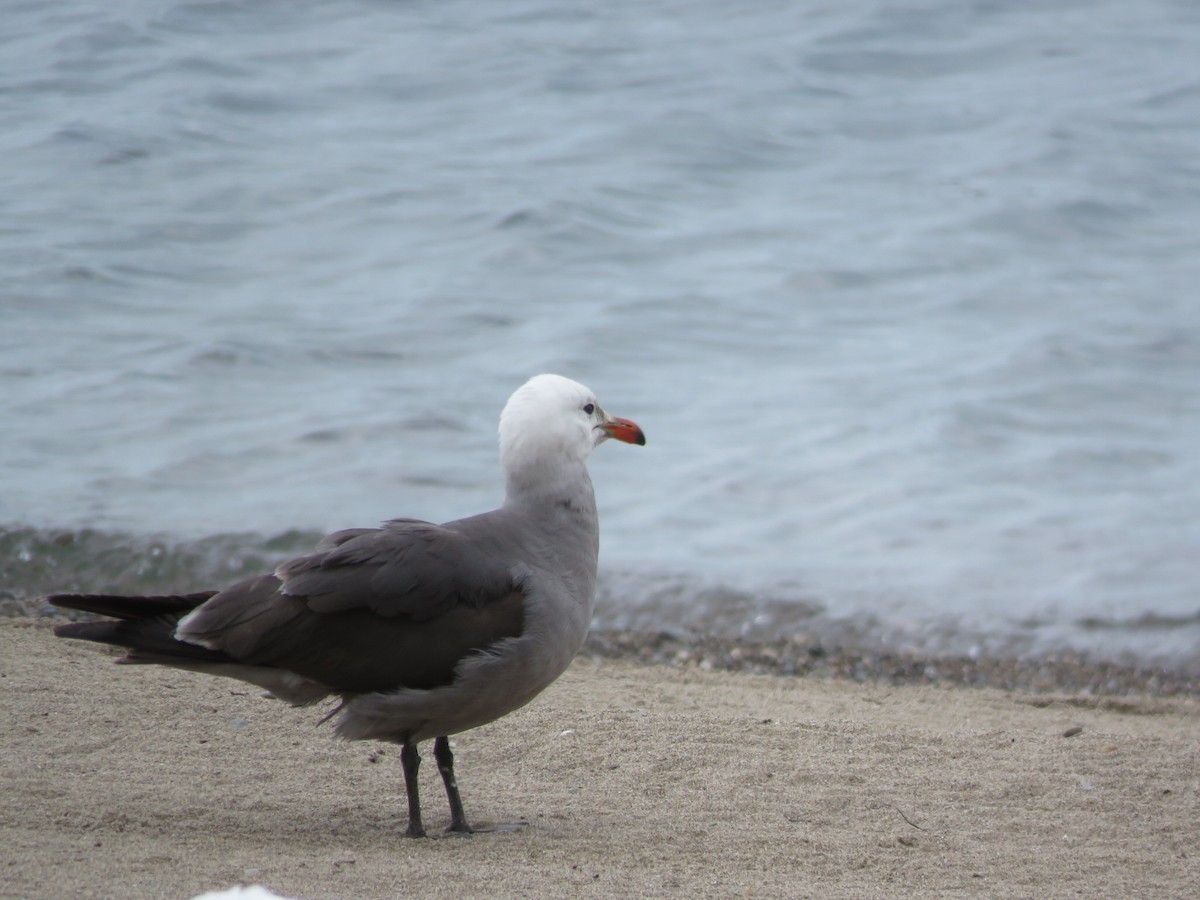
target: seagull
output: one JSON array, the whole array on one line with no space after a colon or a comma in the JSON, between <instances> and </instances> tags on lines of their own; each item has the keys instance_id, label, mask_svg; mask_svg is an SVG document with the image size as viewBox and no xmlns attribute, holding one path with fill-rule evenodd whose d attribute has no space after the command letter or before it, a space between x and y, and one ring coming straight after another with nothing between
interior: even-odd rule
<instances>
[{"instance_id":1,"label":"seagull","mask_svg":"<svg viewBox=\"0 0 1200 900\"><path fill-rule=\"evenodd\" d=\"M322 722L334 717L338 738L399 743L408 803L407 836L425 837L418 787L419 743L431 738L450 807L449 833L471 833L456 783L449 736L491 722L529 702L565 670L585 639L593 613L599 540L596 505L586 462L592 450L609 438L644 446L645 436L637 423L607 414L589 388L557 374L533 376L510 397L500 417L499 445L506 490L503 505L491 511L442 524L407 518L389 520L379 527L344 530L325 537L312 553L281 563L273 573L245 579L221 590L168 596L54 595L46 599L55 606L105 615L106 620L59 625L56 635L127 648L122 664L155 664L238 679L260 687L296 707L336 697L341 701Z\"/></svg>"}]
</instances>

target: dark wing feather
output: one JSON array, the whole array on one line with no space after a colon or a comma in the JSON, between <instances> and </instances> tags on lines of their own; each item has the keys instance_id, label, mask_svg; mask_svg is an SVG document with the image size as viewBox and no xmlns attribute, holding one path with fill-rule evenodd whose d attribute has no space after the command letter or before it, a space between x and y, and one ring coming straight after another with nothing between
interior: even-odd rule
<instances>
[{"instance_id":1,"label":"dark wing feather","mask_svg":"<svg viewBox=\"0 0 1200 900\"><path fill-rule=\"evenodd\" d=\"M165 614L140 618L71 623L56 626L54 632L56 636L113 645L129 649L129 655L118 662L155 662L171 664L185 661L199 663L226 664L237 662L222 652L176 640L173 635L178 619L177 615Z\"/></svg>"},{"instance_id":2,"label":"dark wing feather","mask_svg":"<svg viewBox=\"0 0 1200 900\"><path fill-rule=\"evenodd\" d=\"M59 594L50 596L45 599L54 606L109 616L124 620L138 619L153 615L185 614L218 593L212 590L182 595L133 597L117 595L79 594Z\"/></svg>"},{"instance_id":3,"label":"dark wing feather","mask_svg":"<svg viewBox=\"0 0 1200 900\"><path fill-rule=\"evenodd\" d=\"M95 595L61 594L48 597L48 601L58 607L79 610L112 617L106 620L58 625L54 629L57 636L114 645L131 649L130 655L124 661L174 661L183 660L206 663L226 663L234 661L224 654L202 647L177 641L173 635L179 618L216 594L215 590L182 595L134 597L115 595Z\"/></svg>"},{"instance_id":4,"label":"dark wing feather","mask_svg":"<svg viewBox=\"0 0 1200 900\"><path fill-rule=\"evenodd\" d=\"M451 683L458 663L474 651L484 651L501 639L522 633L524 596L519 592L512 592L480 609L458 605L435 619L419 621L398 617L383 617L364 608L320 615L305 608L301 598L282 597L284 603L296 605L292 619L264 635L253 652L239 658L243 662L289 670L342 693L360 693L408 688L427 689Z\"/></svg>"},{"instance_id":5,"label":"dark wing feather","mask_svg":"<svg viewBox=\"0 0 1200 900\"><path fill-rule=\"evenodd\" d=\"M315 553L280 565L276 575L245 580L217 594L186 625L186 634L247 664L270 666L295 672L338 691L354 693L409 688L427 688L449 683L459 662L471 652L483 651L501 639L521 634L524 624L524 596L500 557L487 553L453 529L412 520L398 520L378 529L340 532L327 538Z\"/></svg>"}]
</instances>

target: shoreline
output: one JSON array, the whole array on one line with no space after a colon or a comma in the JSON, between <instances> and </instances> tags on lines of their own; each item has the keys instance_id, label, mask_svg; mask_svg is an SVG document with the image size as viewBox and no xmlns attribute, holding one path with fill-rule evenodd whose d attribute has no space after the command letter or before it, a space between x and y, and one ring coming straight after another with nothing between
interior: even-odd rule
<instances>
[{"instance_id":1,"label":"shoreline","mask_svg":"<svg viewBox=\"0 0 1200 900\"><path fill-rule=\"evenodd\" d=\"M1200 659L1178 667L1098 658L1070 650L1026 654L987 652L973 656L894 649L877 643L860 643L818 634L797 635L790 638L735 638L703 633L683 633L661 629L591 629L579 656L594 659L627 660L641 664L786 677L841 679L861 684L904 685L937 685L1032 692L1081 692L1099 696L1200 697ZM11 600L6 608L0 607L0 622L25 620L54 623L94 619L90 614L54 609L36 599Z\"/></svg>"},{"instance_id":2,"label":"shoreline","mask_svg":"<svg viewBox=\"0 0 1200 900\"><path fill-rule=\"evenodd\" d=\"M309 900L415 894L432 897L792 896L824 898L956 893L978 896L1193 896L1200 877L1194 827L1200 803L1200 699L1188 696L1117 696L851 681L835 677L784 677L704 668L704 659L668 666L582 653L563 677L525 708L454 738L459 784L472 822L527 822L516 832L424 841L404 838L404 787L395 745L338 742L316 724L324 709L293 709L235 681L149 666L116 666L105 648L53 638L50 621L0 619L0 766L6 799L0 806L0 897L187 897L240 884L263 884L281 895ZM422 783L428 828L440 829L449 819L427 744Z\"/></svg>"},{"instance_id":3,"label":"shoreline","mask_svg":"<svg viewBox=\"0 0 1200 900\"><path fill-rule=\"evenodd\" d=\"M1176 668L1091 659L1085 654L1066 652L1021 656L982 654L976 657L932 654L834 644L813 636L800 639L746 640L704 635L681 635L661 630L591 631L580 654L595 659L627 660L666 667L802 678L832 678L863 684L968 687L1035 693L1076 692L1100 696L1200 697L1200 672L1187 667Z\"/></svg>"},{"instance_id":4,"label":"shoreline","mask_svg":"<svg viewBox=\"0 0 1200 900\"><path fill-rule=\"evenodd\" d=\"M760 609L753 596L727 589L684 590L691 612L683 615L679 598L660 615L648 609L620 612L619 590L610 584L598 602L597 617L585 652L593 656L745 672L842 677L865 683L962 685L1033 690L1085 690L1103 694L1147 693L1157 696L1200 696L1200 645L1179 642L1200 627L1200 611L1177 618L1146 615L1129 624L1139 639L1128 644L1102 640L1126 626L1091 620L1096 639L1040 643L1035 635L1003 632L973 635L952 620L898 630L879 620L832 617L817 604L768 603L770 624L763 627L755 618ZM48 608L44 593L96 592L132 595L186 593L201 585L220 585L271 570L279 561L308 551L322 537L319 532L289 531L269 536L225 533L189 540L93 530L9 525L0 529L5 588L0 588L0 617L79 619ZM1169 656L1150 638L1155 629L1171 628L1176 637ZM1120 648L1137 645L1140 656ZM1093 647L1087 653L1070 647Z\"/></svg>"}]
</instances>

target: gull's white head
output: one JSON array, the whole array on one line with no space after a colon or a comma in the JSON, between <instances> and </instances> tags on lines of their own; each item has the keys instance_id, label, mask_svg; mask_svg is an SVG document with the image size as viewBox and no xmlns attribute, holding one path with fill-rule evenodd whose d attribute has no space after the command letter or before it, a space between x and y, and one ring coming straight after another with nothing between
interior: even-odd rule
<instances>
[{"instance_id":1,"label":"gull's white head","mask_svg":"<svg viewBox=\"0 0 1200 900\"><path fill-rule=\"evenodd\" d=\"M631 421L610 416L598 403L593 392L582 384L558 375L543 374L532 377L510 397L501 415L499 430L501 462L511 486L514 476L521 481L553 477L556 472L581 466L595 447L610 437L629 443L644 445L646 439L640 428Z\"/></svg>"}]
</instances>

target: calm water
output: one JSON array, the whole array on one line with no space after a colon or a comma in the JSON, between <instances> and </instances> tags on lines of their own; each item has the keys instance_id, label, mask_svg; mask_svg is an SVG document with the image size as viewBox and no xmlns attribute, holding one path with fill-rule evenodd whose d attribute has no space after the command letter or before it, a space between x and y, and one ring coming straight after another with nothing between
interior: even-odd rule
<instances>
[{"instance_id":1,"label":"calm water","mask_svg":"<svg viewBox=\"0 0 1200 900\"><path fill-rule=\"evenodd\" d=\"M0 571L17 598L95 575L104 585L163 567L207 582L301 549L312 533L406 514L444 521L500 502L493 429L505 397L532 372L558 371L590 384L610 410L642 423L649 447L605 446L593 459L604 530L601 623L770 634L843 629L898 647L1039 651L1068 647L1200 666L1200 5L1190 2L666 2L217 2L9 3L0 20Z\"/></svg>"}]
</instances>

